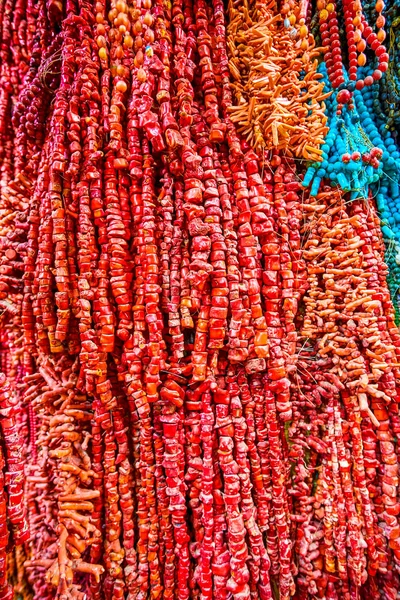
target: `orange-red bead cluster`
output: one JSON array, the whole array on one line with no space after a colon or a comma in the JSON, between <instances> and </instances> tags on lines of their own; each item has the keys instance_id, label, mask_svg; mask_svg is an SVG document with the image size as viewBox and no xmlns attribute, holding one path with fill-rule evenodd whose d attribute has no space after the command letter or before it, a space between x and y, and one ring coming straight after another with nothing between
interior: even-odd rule
<instances>
[{"instance_id":1,"label":"orange-red bead cluster","mask_svg":"<svg viewBox=\"0 0 400 600\"><path fill-rule=\"evenodd\" d=\"M374 33L364 17L360 0L344 0L343 5L348 54L348 73L349 83L345 82L344 68L339 30L339 26L335 2L322 0L318 0L317 7L319 11L320 28L322 40L325 50L325 61L329 78L334 89L348 88L352 92L354 88L353 82L359 91L365 86L371 86L375 80L379 80L387 69L389 57L385 47L382 43L385 38L384 26L385 20L381 13L384 7L383 0L377 0L376 9L378 13L376 24L378 28L378 33ZM373 51L378 61L378 65L373 74L361 79L357 78L357 68L365 66L367 60L365 52L367 46ZM350 99L339 103L344 104L349 103Z\"/></svg>"}]
</instances>

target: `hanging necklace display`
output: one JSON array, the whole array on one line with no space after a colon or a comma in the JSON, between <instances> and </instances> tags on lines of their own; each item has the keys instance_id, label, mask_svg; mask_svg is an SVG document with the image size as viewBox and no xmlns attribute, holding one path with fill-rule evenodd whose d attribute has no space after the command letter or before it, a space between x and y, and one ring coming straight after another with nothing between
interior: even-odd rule
<instances>
[{"instance_id":1,"label":"hanging necklace display","mask_svg":"<svg viewBox=\"0 0 400 600\"><path fill-rule=\"evenodd\" d=\"M348 53L348 70L344 67L339 32L339 22L335 3L318 0L317 7L319 11L319 25L322 43L325 48L325 59L320 68L327 90L333 92L325 107L329 116L328 122L330 130L322 147L322 160L311 165L305 175L304 186L311 185L311 195L317 195L322 179L328 179L337 184L345 191L349 191L352 199L368 196L368 187L379 181L387 170L392 171L394 180L398 181L398 172L386 151L384 140L377 129L368 112L362 111L362 92L381 79L383 74L387 72L389 56L383 43L385 38L383 10L384 4L382 0L377 0L375 8L378 15L376 20L377 34L369 26L363 13L360 0L351 1L347 0L343 3L343 14ZM368 47L374 55L375 69L364 69L368 59L365 52Z\"/></svg>"}]
</instances>

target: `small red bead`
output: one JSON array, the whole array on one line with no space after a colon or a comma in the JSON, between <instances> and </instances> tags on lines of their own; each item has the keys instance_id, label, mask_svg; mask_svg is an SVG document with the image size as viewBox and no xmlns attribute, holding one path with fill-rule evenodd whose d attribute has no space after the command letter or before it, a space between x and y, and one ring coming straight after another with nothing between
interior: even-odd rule
<instances>
[{"instance_id":1,"label":"small red bead","mask_svg":"<svg viewBox=\"0 0 400 600\"><path fill-rule=\"evenodd\" d=\"M377 50L380 46L380 44L379 40L375 39L374 40L370 45L371 49L375 52L377 52Z\"/></svg>"},{"instance_id":2,"label":"small red bead","mask_svg":"<svg viewBox=\"0 0 400 600\"><path fill-rule=\"evenodd\" d=\"M320 24L320 28L321 34L322 34L327 31L328 31L328 24L325 22L324 22Z\"/></svg>"},{"instance_id":3,"label":"small red bead","mask_svg":"<svg viewBox=\"0 0 400 600\"><path fill-rule=\"evenodd\" d=\"M364 39L366 38L374 32L370 26L366 26L363 31L363 35Z\"/></svg>"},{"instance_id":4,"label":"small red bead","mask_svg":"<svg viewBox=\"0 0 400 600\"><path fill-rule=\"evenodd\" d=\"M381 149L377 147L373 147L370 152L371 157L374 158L381 158L383 153Z\"/></svg>"},{"instance_id":5,"label":"small red bead","mask_svg":"<svg viewBox=\"0 0 400 600\"><path fill-rule=\"evenodd\" d=\"M382 77L382 71L379 69L375 69L372 75L372 76L375 81L377 81L381 79Z\"/></svg>"},{"instance_id":6,"label":"small red bead","mask_svg":"<svg viewBox=\"0 0 400 600\"><path fill-rule=\"evenodd\" d=\"M373 34L370 34L366 39L367 44L370 46L371 46L371 45L376 38Z\"/></svg>"},{"instance_id":7,"label":"small red bead","mask_svg":"<svg viewBox=\"0 0 400 600\"><path fill-rule=\"evenodd\" d=\"M385 73L387 71L388 67L388 63L382 62L383 63L379 63L379 70L383 73Z\"/></svg>"},{"instance_id":8,"label":"small red bead","mask_svg":"<svg viewBox=\"0 0 400 600\"><path fill-rule=\"evenodd\" d=\"M361 155L360 152L353 152L351 156L352 160L357 161L359 161L361 159Z\"/></svg>"},{"instance_id":9,"label":"small red bead","mask_svg":"<svg viewBox=\"0 0 400 600\"><path fill-rule=\"evenodd\" d=\"M385 52L379 56L379 62L383 62L388 63L389 61L389 57L388 53Z\"/></svg>"},{"instance_id":10,"label":"small red bead","mask_svg":"<svg viewBox=\"0 0 400 600\"><path fill-rule=\"evenodd\" d=\"M383 45L382 46L378 40L377 39L379 46L376 48L371 48L376 51L377 52L375 52L378 57L385 53L386 51L385 47Z\"/></svg>"},{"instance_id":11,"label":"small red bead","mask_svg":"<svg viewBox=\"0 0 400 600\"><path fill-rule=\"evenodd\" d=\"M362 90L364 86L364 81L362 80L358 80L356 83L356 89L358 90Z\"/></svg>"},{"instance_id":12,"label":"small red bead","mask_svg":"<svg viewBox=\"0 0 400 600\"><path fill-rule=\"evenodd\" d=\"M349 61L356 60L357 60L357 53L354 51L353 51L349 53Z\"/></svg>"},{"instance_id":13,"label":"small red bead","mask_svg":"<svg viewBox=\"0 0 400 600\"><path fill-rule=\"evenodd\" d=\"M345 89L340 91L339 91L337 95L337 99L338 103L344 105L348 103L351 100L352 96L351 92L349 90Z\"/></svg>"},{"instance_id":14,"label":"small red bead","mask_svg":"<svg viewBox=\"0 0 400 600\"><path fill-rule=\"evenodd\" d=\"M364 80L364 85L366 86L370 86L372 85L374 81L372 77L371 76L367 76Z\"/></svg>"}]
</instances>

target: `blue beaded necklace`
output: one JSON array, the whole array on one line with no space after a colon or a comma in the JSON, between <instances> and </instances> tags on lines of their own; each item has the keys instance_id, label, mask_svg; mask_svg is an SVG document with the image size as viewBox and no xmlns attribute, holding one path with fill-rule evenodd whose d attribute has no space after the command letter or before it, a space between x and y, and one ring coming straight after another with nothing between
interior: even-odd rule
<instances>
[{"instance_id":1,"label":"blue beaded necklace","mask_svg":"<svg viewBox=\"0 0 400 600\"><path fill-rule=\"evenodd\" d=\"M311 195L317 195L322 180L329 180L333 185L337 185L350 194L350 199L368 198L370 190L375 198L380 216L383 236L387 247L386 260L389 267L388 283L396 309L400 280L400 154L395 141L394 133L387 125L388 121L380 101L380 81L370 86L353 92L354 100L353 108L343 107L340 115L337 114L337 97L333 93L326 103L329 131L322 147L322 163L312 163L306 172L303 183L305 187L311 186ZM330 85L323 62L319 68L327 88L330 92ZM360 70L361 76L367 77L374 69L365 67Z\"/></svg>"}]
</instances>

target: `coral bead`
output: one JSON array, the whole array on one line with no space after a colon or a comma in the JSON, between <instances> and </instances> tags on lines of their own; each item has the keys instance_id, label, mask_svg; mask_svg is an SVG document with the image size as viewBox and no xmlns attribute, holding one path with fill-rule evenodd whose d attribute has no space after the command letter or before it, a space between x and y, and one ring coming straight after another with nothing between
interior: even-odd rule
<instances>
[{"instance_id":1,"label":"coral bead","mask_svg":"<svg viewBox=\"0 0 400 600\"><path fill-rule=\"evenodd\" d=\"M366 55L363 53L361 53L358 57L357 61L359 66L364 66L366 63Z\"/></svg>"},{"instance_id":2,"label":"coral bead","mask_svg":"<svg viewBox=\"0 0 400 600\"><path fill-rule=\"evenodd\" d=\"M345 89L340 91L339 91L337 95L337 99L338 103L344 105L348 103L351 100L352 96L351 92L349 90Z\"/></svg>"},{"instance_id":3,"label":"coral bead","mask_svg":"<svg viewBox=\"0 0 400 600\"><path fill-rule=\"evenodd\" d=\"M364 39L362 39L358 42L357 47L357 49L360 53L364 51L366 47L366 43Z\"/></svg>"}]
</instances>

